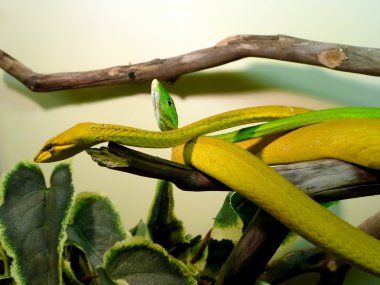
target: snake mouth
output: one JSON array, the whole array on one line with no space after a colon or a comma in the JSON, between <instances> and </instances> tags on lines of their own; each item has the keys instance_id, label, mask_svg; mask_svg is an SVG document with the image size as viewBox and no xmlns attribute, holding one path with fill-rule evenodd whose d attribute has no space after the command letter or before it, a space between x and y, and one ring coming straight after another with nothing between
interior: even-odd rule
<instances>
[{"instance_id":1,"label":"snake mouth","mask_svg":"<svg viewBox=\"0 0 380 285\"><path fill-rule=\"evenodd\" d=\"M45 163L58 161L66 159L76 154L78 151L75 150L75 145L73 144L63 145L59 145L47 144L42 148L34 158L34 161L38 163Z\"/></svg>"}]
</instances>

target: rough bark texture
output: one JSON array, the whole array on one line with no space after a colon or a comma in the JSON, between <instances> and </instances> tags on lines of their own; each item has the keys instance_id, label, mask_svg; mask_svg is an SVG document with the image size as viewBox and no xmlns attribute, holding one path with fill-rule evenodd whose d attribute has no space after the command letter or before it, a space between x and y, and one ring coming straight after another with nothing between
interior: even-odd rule
<instances>
[{"instance_id":1,"label":"rough bark texture","mask_svg":"<svg viewBox=\"0 0 380 285\"><path fill-rule=\"evenodd\" d=\"M214 46L174 57L163 59L156 59L146 62L130 65L123 65L97 70L81 72L72 72L48 74L42 74L35 72L8 54L0 50L0 67L21 82L31 90L39 92L121 84L140 83L148 82L155 78L165 81L174 81L185 74L210 68L248 57L257 57L319 66L336 70L376 76L380 76L380 49L352 46L341 44L319 42L282 35L237 35L226 38Z\"/></svg>"},{"instance_id":2,"label":"rough bark texture","mask_svg":"<svg viewBox=\"0 0 380 285\"><path fill-rule=\"evenodd\" d=\"M321 202L359 197L380 194L380 172L375 170L361 167L333 159L324 159L321 160L271 166L275 169L282 175L313 198ZM136 151L120 145L110 142L108 147L94 148L87 150L93 160L100 165L111 169L164 180L170 181L177 185L178 188L189 191L206 191L217 190L230 191L227 187L214 179L190 167L167 160Z\"/></svg>"}]
</instances>

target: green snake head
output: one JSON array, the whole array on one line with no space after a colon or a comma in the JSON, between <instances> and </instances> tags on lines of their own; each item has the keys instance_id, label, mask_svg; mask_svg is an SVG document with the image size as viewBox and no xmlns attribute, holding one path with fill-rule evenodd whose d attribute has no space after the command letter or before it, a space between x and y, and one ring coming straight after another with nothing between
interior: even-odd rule
<instances>
[{"instance_id":1,"label":"green snake head","mask_svg":"<svg viewBox=\"0 0 380 285\"><path fill-rule=\"evenodd\" d=\"M175 106L174 101L169 94L162 84L156 79L153 79L151 86L151 92L153 103L154 109L154 113L160 129L162 131L166 131L176 129L178 128L178 117Z\"/></svg>"}]
</instances>

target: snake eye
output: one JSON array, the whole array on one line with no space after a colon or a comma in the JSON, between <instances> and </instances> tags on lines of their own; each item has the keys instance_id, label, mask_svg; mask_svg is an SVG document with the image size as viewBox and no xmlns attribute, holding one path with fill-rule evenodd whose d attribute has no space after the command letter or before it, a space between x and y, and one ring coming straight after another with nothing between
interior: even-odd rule
<instances>
[{"instance_id":1,"label":"snake eye","mask_svg":"<svg viewBox=\"0 0 380 285\"><path fill-rule=\"evenodd\" d=\"M173 104L173 103L172 99L168 98L167 101L167 102L170 108Z\"/></svg>"},{"instance_id":2,"label":"snake eye","mask_svg":"<svg viewBox=\"0 0 380 285\"><path fill-rule=\"evenodd\" d=\"M46 147L46 149L49 153L54 154L54 145L52 144L48 144Z\"/></svg>"}]
</instances>

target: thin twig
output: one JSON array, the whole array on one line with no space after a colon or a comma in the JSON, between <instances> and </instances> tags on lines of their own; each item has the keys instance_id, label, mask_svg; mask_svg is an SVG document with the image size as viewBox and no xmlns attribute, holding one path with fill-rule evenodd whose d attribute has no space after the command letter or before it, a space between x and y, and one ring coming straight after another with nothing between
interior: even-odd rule
<instances>
[{"instance_id":1,"label":"thin twig","mask_svg":"<svg viewBox=\"0 0 380 285\"><path fill-rule=\"evenodd\" d=\"M214 46L174 57L163 59L156 59L146 62L130 65L117 66L93 71L44 74L35 72L5 52L0 50L0 67L21 82L32 91L41 92L79 88L111 85L148 82L155 78L165 81L174 81L184 74L207 69L248 57L257 57L319 66L336 70L375 76L380 76L380 49L352 46L341 44L319 42L282 35L237 35L226 38Z\"/></svg>"}]
</instances>

